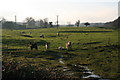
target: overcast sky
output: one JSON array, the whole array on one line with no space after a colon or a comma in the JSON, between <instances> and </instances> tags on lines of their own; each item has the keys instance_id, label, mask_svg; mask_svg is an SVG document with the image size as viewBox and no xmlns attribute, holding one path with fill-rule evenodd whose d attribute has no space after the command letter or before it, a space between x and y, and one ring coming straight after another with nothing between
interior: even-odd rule
<instances>
[{"instance_id":1,"label":"overcast sky","mask_svg":"<svg viewBox=\"0 0 120 80\"><path fill-rule=\"evenodd\" d=\"M78 20L80 20L82 22L106 22L111 21L117 18L118 16L118 1L120 0L0 0L0 17L4 17L6 19L10 21L14 21L14 17L16 14L17 18L18 23L19 22L24 21L25 18L28 17L32 17L36 20L41 19L48 18L49 21L56 22L56 15L59 15L59 22L62 24L66 24L68 22L74 23Z\"/></svg>"}]
</instances>

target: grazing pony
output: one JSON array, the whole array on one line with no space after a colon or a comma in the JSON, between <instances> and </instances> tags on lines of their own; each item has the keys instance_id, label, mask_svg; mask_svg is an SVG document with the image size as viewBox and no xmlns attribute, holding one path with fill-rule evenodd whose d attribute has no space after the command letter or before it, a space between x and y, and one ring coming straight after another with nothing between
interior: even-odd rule
<instances>
[{"instance_id":1,"label":"grazing pony","mask_svg":"<svg viewBox=\"0 0 120 80\"><path fill-rule=\"evenodd\" d=\"M57 48L60 50L65 50L64 47L61 46Z\"/></svg>"},{"instance_id":2,"label":"grazing pony","mask_svg":"<svg viewBox=\"0 0 120 80\"><path fill-rule=\"evenodd\" d=\"M69 51L72 47L72 45L70 41L69 40L66 44L66 47Z\"/></svg>"},{"instance_id":3,"label":"grazing pony","mask_svg":"<svg viewBox=\"0 0 120 80\"><path fill-rule=\"evenodd\" d=\"M40 38L44 38L44 37L43 33L41 36L40 34Z\"/></svg>"},{"instance_id":4,"label":"grazing pony","mask_svg":"<svg viewBox=\"0 0 120 80\"><path fill-rule=\"evenodd\" d=\"M24 34L26 32L21 32L21 34Z\"/></svg>"},{"instance_id":5,"label":"grazing pony","mask_svg":"<svg viewBox=\"0 0 120 80\"><path fill-rule=\"evenodd\" d=\"M50 48L50 44L48 43L46 43L45 46L46 49L49 49Z\"/></svg>"},{"instance_id":6,"label":"grazing pony","mask_svg":"<svg viewBox=\"0 0 120 80\"><path fill-rule=\"evenodd\" d=\"M34 47L37 51L38 48L37 43L31 43L30 41L30 45L29 45L32 51L33 49Z\"/></svg>"},{"instance_id":7,"label":"grazing pony","mask_svg":"<svg viewBox=\"0 0 120 80\"><path fill-rule=\"evenodd\" d=\"M60 36L60 32L59 33L58 31L57 36Z\"/></svg>"}]
</instances>

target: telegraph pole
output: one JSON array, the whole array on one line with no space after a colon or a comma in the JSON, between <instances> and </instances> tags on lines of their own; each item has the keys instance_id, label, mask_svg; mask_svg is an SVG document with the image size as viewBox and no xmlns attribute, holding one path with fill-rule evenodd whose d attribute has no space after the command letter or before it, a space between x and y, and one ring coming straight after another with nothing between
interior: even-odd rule
<instances>
[{"instance_id":1,"label":"telegraph pole","mask_svg":"<svg viewBox=\"0 0 120 80\"><path fill-rule=\"evenodd\" d=\"M58 14L57 16L57 29L59 25L58 22Z\"/></svg>"},{"instance_id":2,"label":"telegraph pole","mask_svg":"<svg viewBox=\"0 0 120 80\"><path fill-rule=\"evenodd\" d=\"M16 24L17 18L15 14L15 16L15 26L16 28Z\"/></svg>"}]
</instances>

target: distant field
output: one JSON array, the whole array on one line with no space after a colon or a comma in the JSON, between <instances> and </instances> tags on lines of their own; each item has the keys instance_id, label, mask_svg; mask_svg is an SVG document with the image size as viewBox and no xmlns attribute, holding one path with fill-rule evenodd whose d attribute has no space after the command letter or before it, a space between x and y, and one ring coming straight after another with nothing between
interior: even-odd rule
<instances>
[{"instance_id":1,"label":"distant field","mask_svg":"<svg viewBox=\"0 0 120 80\"><path fill-rule=\"evenodd\" d=\"M44 78L48 78L55 79L59 78L63 79L66 78L81 79L83 75L87 76L89 74L83 74L83 68L80 72L79 68L72 65L82 65L86 66L97 75L101 76L101 78L110 79L116 80L119 79L118 66L118 49L120 45L118 45L118 32L119 30L108 29L92 27L63 27L61 28L53 28L33 29L15 30L11 30L3 29L2 32L2 41L3 61L3 65L5 70L3 72L3 77L4 79L6 75L7 76L11 78L11 76L16 75L17 78L33 78L33 77L39 80L40 76ZM73 42L72 43L72 50L58 50L58 46L59 48L61 46L65 48L65 44L69 41ZM37 42L38 46L38 50L30 50L29 45L28 47L29 42ZM45 46L44 46L46 42L50 42L50 49L46 51ZM71 75L65 75L70 72L69 71L65 71L64 72L63 67L68 67L66 68L70 70ZM42 34L46 37L40 38L41 33ZM61 58L64 63L59 63ZM60 34L60 36L57 35L58 31ZM17 74L20 73L19 75Z\"/></svg>"}]
</instances>

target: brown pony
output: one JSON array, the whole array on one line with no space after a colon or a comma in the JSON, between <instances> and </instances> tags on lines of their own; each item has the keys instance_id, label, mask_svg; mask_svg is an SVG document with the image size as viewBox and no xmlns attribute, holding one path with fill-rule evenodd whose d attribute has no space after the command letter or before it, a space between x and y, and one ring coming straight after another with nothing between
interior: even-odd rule
<instances>
[{"instance_id":1,"label":"brown pony","mask_svg":"<svg viewBox=\"0 0 120 80\"><path fill-rule=\"evenodd\" d=\"M66 47L69 51L71 49L72 45L70 41L69 40L66 44Z\"/></svg>"},{"instance_id":2,"label":"brown pony","mask_svg":"<svg viewBox=\"0 0 120 80\"><path fill-rule=\"evenodd\" d=\"M34 47L36 50L38 49L37 44L38 43L34 43L30 42L29 45L32 51Z\"/></svg>"}]
</instances>

